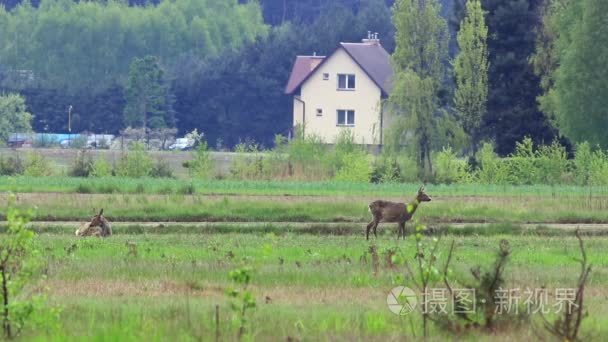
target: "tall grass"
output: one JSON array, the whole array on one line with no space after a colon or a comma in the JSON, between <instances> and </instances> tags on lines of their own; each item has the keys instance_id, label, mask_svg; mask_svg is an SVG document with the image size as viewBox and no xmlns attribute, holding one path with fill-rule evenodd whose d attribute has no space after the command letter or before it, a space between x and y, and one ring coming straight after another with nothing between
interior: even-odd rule
<instances>
[{"instance_id":1,"label":"tall grass","mask_svg":"<svg viewBox=\"0 0 608 342\"><path fill-rule=\"evenodd\" d=\"M232 180L189 180L142 178L102 177L85 178L57 177L0 176L0 191L10 191L19 193L48 192L79 193L114 193L119 194L140 193L143 186L143 193L152 194L185 193L239 195L350 196L370 195L377 196L396 196L408 199L416 192L421 183L388 183L374 184L363 182L339 182L329 181L319 182L273 181L254 180L250 181ZM428 193L437 196L551 196L568 198L570 196L608 196L608 186L548 185L517 185L473 184L427 185Z\"/></svg>"}]
</instances>

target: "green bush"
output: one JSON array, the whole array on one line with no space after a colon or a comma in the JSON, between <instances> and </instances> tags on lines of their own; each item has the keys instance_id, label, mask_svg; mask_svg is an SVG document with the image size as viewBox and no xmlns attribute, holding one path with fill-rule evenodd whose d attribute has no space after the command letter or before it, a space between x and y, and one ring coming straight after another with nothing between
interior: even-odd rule
<instances>
[{"instance_id":1,"label":"green bush","mask_svg":"<svg viewBox=\"0 0 608 342\"><path fill-rule=\"evenodd\" d=\"M200 140L198 146L195 151L194 155L194 159L188 162L188 166L191 177L195 178L204 179L208 179L212 177L214 170L214 165L209 153L207 146L207 142L204 140Z\"/></svg>"},{"instance_id":2,"label":"green bush","mask_svg":"<svg viewBox=\"0 0 608 342\"><path fill-rule=\"evenodd\" d=\"M468 163L464 160L457 159L456 153L452 151L451 147L444 147L442 151L435 154L434 159L434 173L435 183L445 184L458 183L469 183L473 181L473 179L470 173Z\"/></svg>"},{"instance_id":3,"label":"green bush","mask_svg":"<svg viewBox=\"0 0 608 342\"><path fill-rule=\"evenodd\" d=\"M235 157L231 166L230 172L233 178L238 179L245 179L249 180L260 179L267 179L269 174L267 165L264 161L263 153L260 146L253 142L243 142L245 143L240 143L235 146L235 152L238 153Z\"/></svg>"},{"instance_id":4,"label":"green bush","mask_svg":"<svg viewBox=\"0 0 608 342\"><path fill-rule=\"evenodd\" d=\"M337 171L334 179L339 181L362 182L369 182L372 170L367 153L361 152L351 152L342 156L341 161L341 167Z\"/></svg>"},{"instance_id":5,"label":"green bush","mask_svg":"<svg viewBox=\"0 0 608 342\"><path fill-rule=\"evenodd\" d=\"M126 177L137 178L149 176L151 175L153 167L153 161L142 142L137 142L133 144L128 152L122 155L116 167L115 174L121 177Z\"/></svg>"},{"instance_id":6,"label":"green bush","mask_svg":"<svg viewBox=\"0 0 608 342\"><path fill-rule=\"evenodd\" d=\"M78 152L76 157L73 162L68 173L70 176L77 177L88 177L91 173L93 169L93 161L88 150L84 149Z\"/></svg>"},{"instance_id":7,"label":"green bush","mask_svg":"<svg viewBox=\"0 0 608 342\"><path fill-rule=\"evenodd\" d=\"M23 174L27 176L37 177L46 176L50 176L53 172L51 163L41 154L37 152L29 152L26 157L25 167Z\"/></svg>"},{"instance_id":8,"label":"green bush","mask_svg":"<svg viewBox=\"0 0 608 342\"><path fill-rule=\"evenodd\" d=\"M507 184L511 182L511 178L508 167L505 164L495 153L492 144L488 143L484 143L478 152L476 158L479 162L480 168L476 175L478 181L484 184Z\"/></svg>"},{"instance_id":9,"label":"green bush","mask_svg":"<svg viewBox=\"0 0 608 342\"><path fill-rule=\"evenodd\" d=\"M551 145L545 146L540 146L536 152L536 164L539 170L536 180L538 183L545 184L550 184L550 185L562 183L566 181L566 176L569 170L570 161L568 161L565 147L561 146L556 140Z\"/></svg>"},{"instance_id":10,"label":"green bush","mask_svg":"<svg viewBox=\"0 0 608 342\"><path fill-rule=\"evenodd\" d=\"M23 173L25 168L22 159L17 155L11 155L7 157L0 155L0 176L10 176L19 175Z\"/></svg>"},{"instance_id":11,"label":"green bush","mask_svg":"<svg viewBox=\"0 0 608 342\"><path fill-rule=\"evenodd\" d=\"M107 177L112 175L112 167L106 159L102 157L100 157L93 162L91 170L90 175L96 177Z\"/></svg>"},{"instance_id":12,"label":"green bush","mask_svg":"<svg viewBox=\"0 0 608 342\"><path fill-rule=\"evenodd\" d=\"M152 168L150 174L150 176L157 178L174 178L173 170L172 169L170 165L165 159L159 158L158 158Z\"/></svg>"}]
</instances>

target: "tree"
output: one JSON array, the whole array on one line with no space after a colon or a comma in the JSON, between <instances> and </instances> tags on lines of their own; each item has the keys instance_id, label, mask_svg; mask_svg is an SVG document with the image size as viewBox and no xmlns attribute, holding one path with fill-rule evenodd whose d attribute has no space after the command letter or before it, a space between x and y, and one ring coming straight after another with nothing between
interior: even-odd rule
<instances>
[{"instance_id":1,"label":"tree","mask_svg":"<svg viewBox=\"0 0 608 342\"><path fill-rule=\"evenodd\" d=\"M439 118L442 114L438 107L438 92L444 80L445 72L444 62L447 58L447 52L448 34L446 21L440 15L440 6L436 0L400 0L395 3L393 17L393 21L396 28L396 49L392 56L392 62L395 73L394 87L388 101L396 115L395 122L392 126L392 144L400 145L409 133L413 135L415 142L417 161L421 173L428 174L432 173L431 153L432 137L437 130Z\"/></svg>"},{"instance_id":2,"label":"tree","mask_svg":"<svg viewBox=\"0 0 608 342\"><path fill-rule=\"evenodd\" d=\"M483 10L479 0L468 0L466 6L466 16L461 23L457 38L460 50L454 63L454 67L456 82L456 87L454 99L456 109L460 115L462 126L471 139L471 151L474 156L477 149L482 118L486 111L488 84L488 70L487 27L485 23Z\"/></svg>"},{"instance_id":3,"label":"tree","mask_svg":"<svg viewBox=\"0 0 608 342\"><path fill-rule=\"evenodd\" d=\"M486 12L486 21L489 33L488 38L489 63L488 76L489 83L487 113L484 117L483 124L483 134L495 140L497 152L502 155L506 155L514 151L516 142L521 141L524 137L529 136L533 138L535 144L549 143L554 140L556 133L547 117L537 107L537 96L541 93L539 77L533 73L533 67L529 61L534 50L535 34L539 24L538 13L540 0L483 0L482 5Z\"/></svg>"},{"instance_id":4,"label":"tree","mask_svg":"<svg viewBox=\"0 0 608 342\"><path fill-rule=\"evenodd\" d=\"M147 56L143 58L136 58L131 64L129 74L129 80L126 89L126 98L127 102L124 111L125 125L133 127L141 127L145 130L162 128L174 126L174 121L173 112L169 98L169 88L164 77L164 72L157 58L153 56Z\"/></svg>"},{"instance_id":5,"label":"tree","mask_svg":"<svg viewBox=\"0 0 608 342\"><path fill-rule=\"evenodd\" d=\"M600 0L584 0L577 3L573 2L564 10L570 13L561 12L564 17L559 19L557 28L559 35L556 43L559 65L554 74L554 90L550 90L550 94L555 111L556 121L562 133L571 139L577 142L589 141L592 145L599 145L603 148L608 148L608 137L605 131L608 126L608 116L605 111L608 106L608 71L606 67L606 61L608 57L608 27L605 22L608 2Z\"/></svg>"},{"instance_id":6,"label":"tree","mask_svg":"<svg viewBox=\"0 0 608 342\"><path fill-rule=\"evenodd\" d=\"M33 116L26 110L26 106L24 98L17 94L9 94L7 95L0 95L0 140L5 142L8 140L10 133L16 133L29 132L32 130L31 123Z\"/></svg>"}]
</instances>

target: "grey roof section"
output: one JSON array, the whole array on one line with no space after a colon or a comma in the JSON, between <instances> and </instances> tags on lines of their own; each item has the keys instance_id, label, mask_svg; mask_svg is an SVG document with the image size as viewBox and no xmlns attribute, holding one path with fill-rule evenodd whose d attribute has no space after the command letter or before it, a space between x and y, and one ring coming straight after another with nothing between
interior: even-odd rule
<instances>
[{"instance_id":1,"label":"grey roof section","mask_svg":"<svg viewBox=\"0 0 608 342\"><path fill-rule=\"evenodd\" d=\"M378 43L339 43L343 48L381 89L386 97L392 91L393 71L390 62L390 56L386 50Z\"/></svg>"}]
</instances>

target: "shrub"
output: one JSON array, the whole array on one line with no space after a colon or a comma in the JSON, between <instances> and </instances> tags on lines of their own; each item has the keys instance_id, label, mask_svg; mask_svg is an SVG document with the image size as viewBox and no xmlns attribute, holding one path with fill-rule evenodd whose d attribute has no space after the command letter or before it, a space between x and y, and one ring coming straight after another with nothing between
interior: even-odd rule
<instances>
[{"instance_id":1,"label":"shrub","mask_svg":"<svg viewBox=\"0 0 608 342\"><path fill-rule=\"evenodd\" d=\"M122 156L117 164L115 172L117 176L136 178L150 176L153 168L153 161L146 150L142 142L135 142L131 147L129 151Z\"/></svg>"},{"instance_id":2,"label":"shrub","mask_svg":"<svg viewBox=\"0 0 608 342\"><path fill-rule=\"evenodd\" d=\"M538 176L536 180L540 183L547 184L555 184L560 183L564 180L563 176L567 173L569 164L565 147L561 146L556 140L551 145L545 146L540 146L536 152L536 165L538 169Z\"/></svg>"},{"instance_id":3,"label":"shrub","mask_svg":"<svg viewBox=\"0 0 608 342\"><path fill-rule=\"evenodd\" d=\"M88 177L91 173L93 169L93 162L92 158L89 153L87 149L81 149L78 153L71 166L68 175L75 177Z\"/></svg>"},{"instance_id":4,"label":"shrub","mask_svg":"<svg viewBox=\"0 0 608 342\"><path fill-rule=\"evenodd\" d=\"M492 144L488 143L484 143L478 153L477 159L479 162L480 168L476 176L481 183L488 184L506 184L510 182L510 177L508 168L494 152Z\"/></svg>"},{"instance_id":5,"label":"shrub","mask_svg":"<svg viewBox=\"0 0 608 342\"><path fill-rule=\"evenodd\" d=\"M368 156L363 152L351 152L341 157L341 167L337 171L334 179L340 181L363 182L369 182L372 171Z\"/></svg>"},{"instance_id":6,"label":"shrub","mask_svg":"<svg viewBox=\"0 0 608 342\"><path fill-rule=\"evenodd\" d=\"M52 318L57 318L57 311L46 307L43 294L38 294L35 286L27 286L35 283L43 263L35 241L35 233L26 226L33 215L31 211L23 212L16 208L14 195L9 195L8 206L6 213L8 224L7 232L0 245L0 267L3 307L2 314L4 337L11 339L20 334L25 326L35 324L49 324Z\"/></svg>"},{"instance_id":7,"label":"shrub","mask_svg":"<svg viewBox=\"0 0 608 342\"><path fill-rule=\"evenodd\" d=\"M111 176L112 174L112 167L105 158L101 157L99 158L93 162L91 170L90 175L96 177L104 177Z\"/></svg>"},{"instance_id":8,"label":"shrub","mask_svg":"<svg viewBox=\"0 0 608 342\"><path fill-rule=\"evenodd\" d=\"M435 174L435 182L444 184L457 183L468 183L472 181L472 177L469 171L469 167L466 161L458 159L455 152L452 151L451 147L444 147L442 151L435 154L434 170Z\"/></svg>"},{"instance_id":9,"label":"shrub","mask_svg":"<svg viewBox=\"0 0 608 342\"><path fill-rule=\"evenodd\" d=\"M158 158L152 168L150 174L150 176L157 178L174 178L173 171L170 165L165 159L159 158Z\"/></svg>"},{"instance_id":10,"label":"shrub","mask_svg":"<svg viewBox=\"0 0 608 342\"><path fill-rule=\"evenodd\" d=\"M50 176L52 173L52 167L49 161L41 154L37 152L29 152L26 157L25 168L23 174L27 176L39 177L42 176Z\"/></svg>"},{"instance_id":11,"label":"shrub","mask_svg":"<svg viewBox=\"0 0 608 342\"><path fill-rule=\"evenodd\" d=\"M5 157L0 155L0 176L10 176L22 174L24 171L24 165L22 159L17 155L12 155Z\"/></svg>"},{"instance_id":12,"label":"shrub","mask_svg":"<svg viewBox=\"0 0 608 342\"><path fill-rule=\"evenodd\" d=\"M205 140L200 140L197 148L194 154L194 159L188 162L188 166L191 177L196 178L203 179L207 179L211 178L214 170L214 166L209 153L207 143Z\"/></svg>"}]
</instances>

